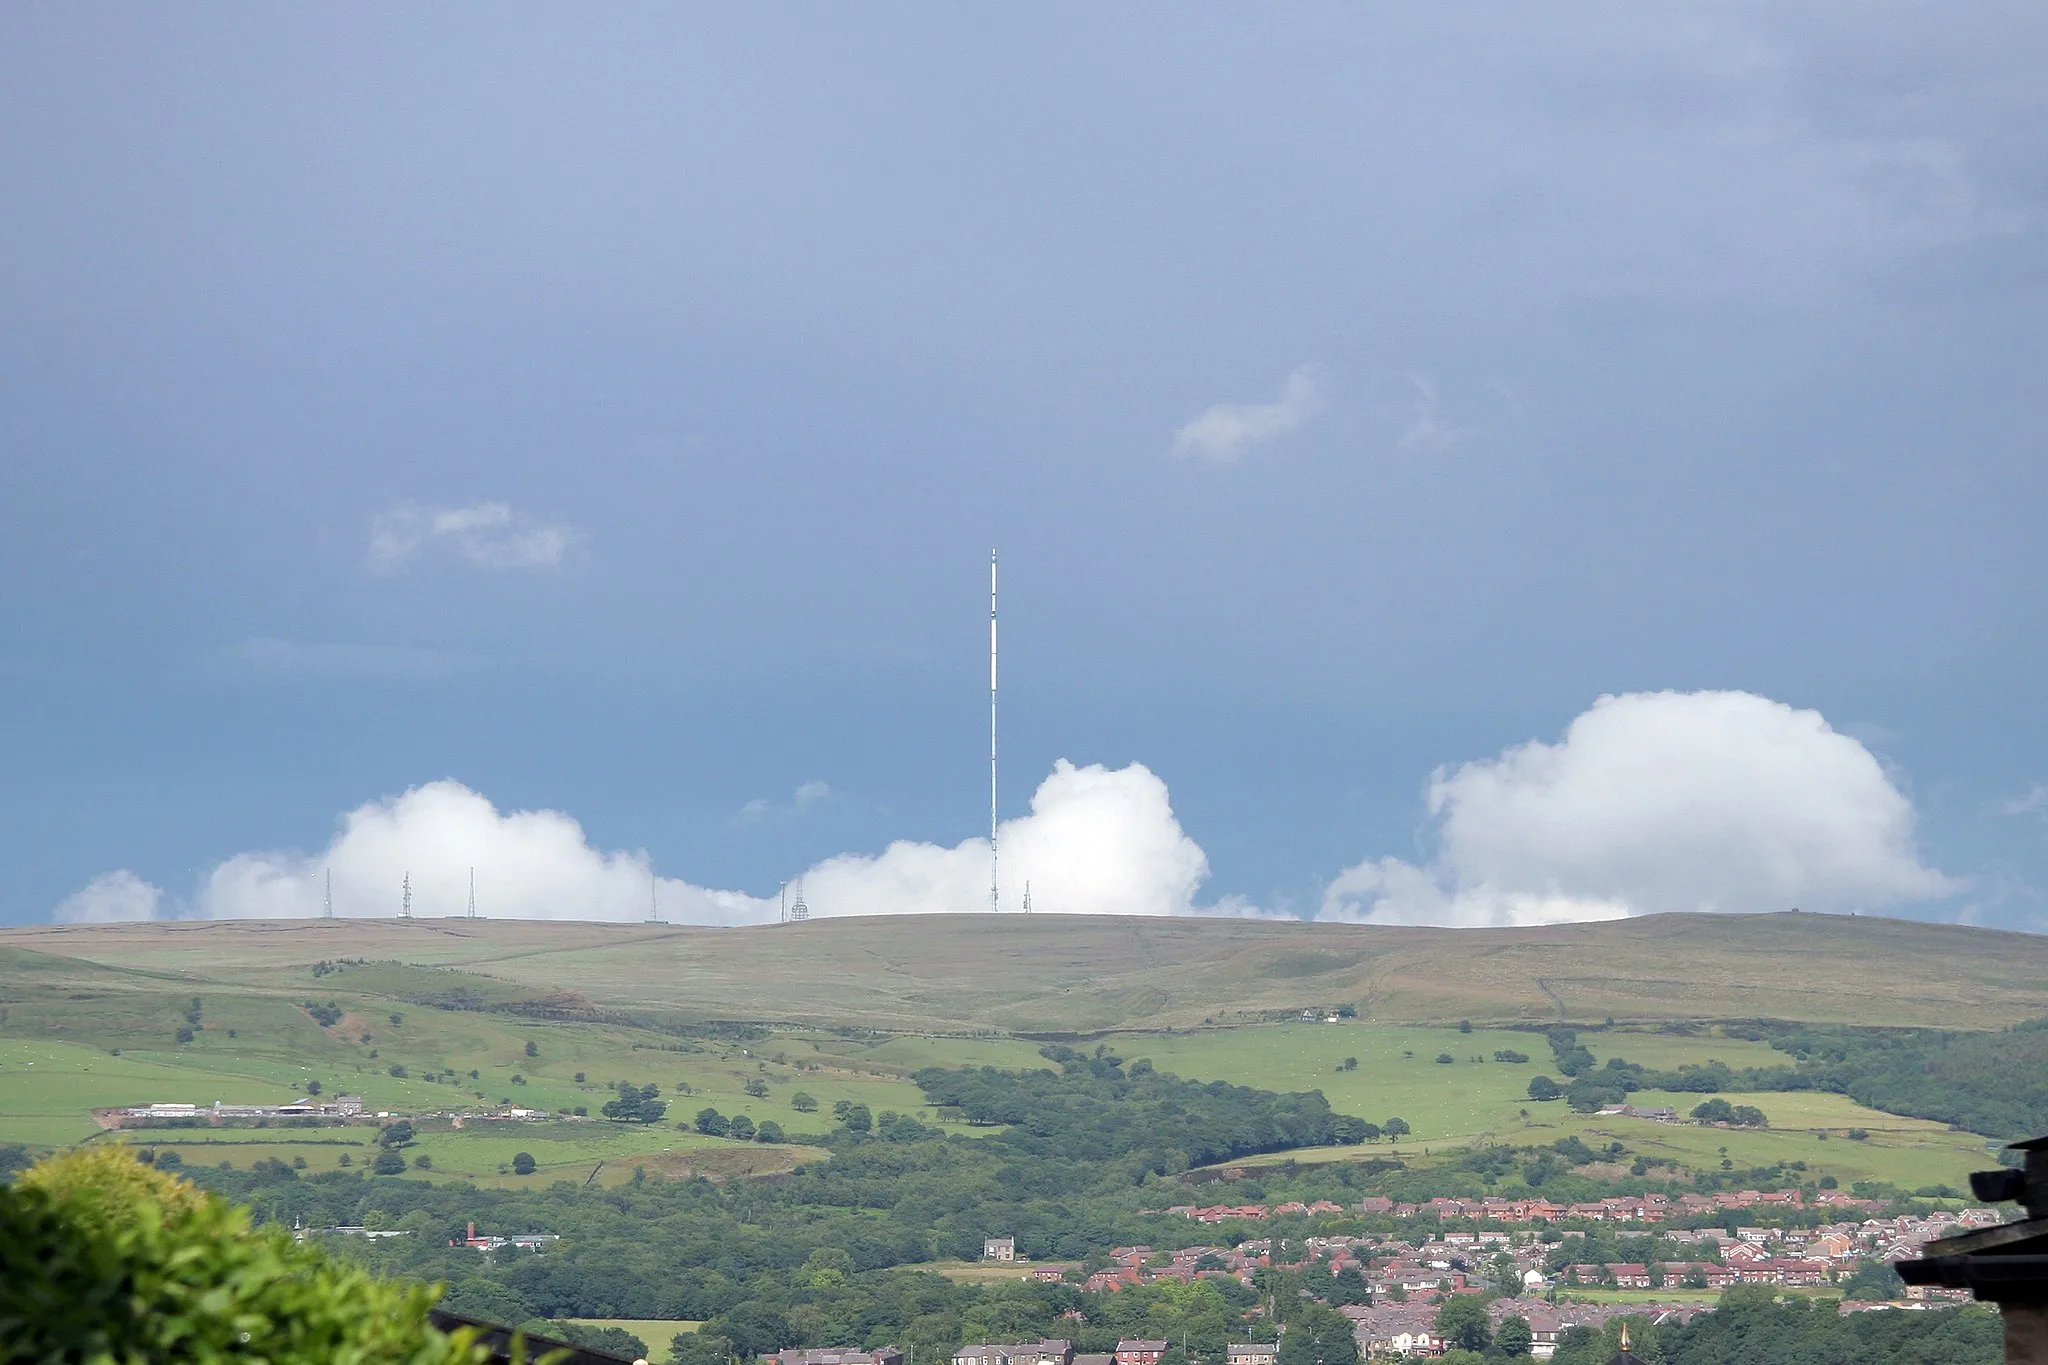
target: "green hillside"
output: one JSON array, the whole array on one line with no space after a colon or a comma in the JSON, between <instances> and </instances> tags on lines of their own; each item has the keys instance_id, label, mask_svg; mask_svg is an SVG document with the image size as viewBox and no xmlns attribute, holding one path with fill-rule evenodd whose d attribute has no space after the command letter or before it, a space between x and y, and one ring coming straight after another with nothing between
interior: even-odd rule
<instances>
[{"instance_id":1,"label":"green hillside","mask_svg":"<svg viewBox=\"0 0 2048 1365\"><path fill-rule=\"evenodd\" d=\"M840 1101L947 1125L909 1077L924 1066L1041 1067L1040 1040L1081 1035L1180 1075L1288 1091L1321 1089L1339 1112L1404 1121L1413 1132L1378 1155L1477 1141L1548 1140L1542 1130L1593 1132L1596 1121L1527 1099L1528 1080L1553 1064L1540 1027L1566 1018L1596 1053L1668 1073L1681 1066L1782 1069L1791 1059L1729 1021L1771 1017L1827 1024L1997 1026L2048 1013L2048 938L1872 918L1681 916L1535 930L1455 931L1262 922L1045 916L854 919L736 930L493 921L324 921L38 927L0 931L0 1140L44 1145L107 1139L91 1111L158 1101L281 1102L307 1090L362 1095L372 1110L450 1116L423 1122L411 1155L428 1157L428 1177L530 1186L564 1178L609 1183L634 1171L757 1174L812 1159ZM1858 1105L1842 1094L1766 1094L1767 1134L1632 1126L1627 1144L1695 1164L1804 1162L1842 1178L1953 1184L1982 1159L1982 1138ZM313 1171L374 1160L373 1129L333 1128L126 1133L206 1165L288 1157ZM659 1086L670 1112L651 1128L596 1117L619 1083ZM782 1144L739 1143L686 1130L703 1107L781 1126ZM542 1125L454 1118L506 1104L560 1116ZM520 1151L536 1158L530 1176L509 1169Z\"/></svg>"}]
</instances>

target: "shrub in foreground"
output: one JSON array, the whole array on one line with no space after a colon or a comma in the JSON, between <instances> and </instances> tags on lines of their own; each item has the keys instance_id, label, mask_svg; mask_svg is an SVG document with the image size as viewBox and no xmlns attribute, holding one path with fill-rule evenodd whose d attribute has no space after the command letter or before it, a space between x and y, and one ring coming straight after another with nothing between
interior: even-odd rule
<instances>
[{"instance_id":1,"label":"shrub in foreground","mask_svg":"<svg viewBox=\"0 0 2048 1365\"><path fill-rule=\"evenodd\" d=\"M443 1334L425 1317L439 1291L379 1280L273 1228L253 1229L246 1211L136 1160L127 1148L112 1146L62 1155L42 1162L0 1193L0 1335L10 1358L94 1362L135 1361L179 1365L260 1359L278 1365L477 1365L486 1355L465 1333Z\"/></svg>"}]
</instances>

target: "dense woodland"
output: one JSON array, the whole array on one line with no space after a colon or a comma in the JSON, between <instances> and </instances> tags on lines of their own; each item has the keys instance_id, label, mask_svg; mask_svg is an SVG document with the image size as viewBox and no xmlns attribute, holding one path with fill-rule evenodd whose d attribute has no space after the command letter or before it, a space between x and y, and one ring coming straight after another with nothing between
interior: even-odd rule
<instances>
[{"instance_id":1,"label":"dense woodland","mask_svg":"<svg viewBox=\"0 0 2048 1365\"><path fill-rule=\"evenodd\" d=\"M1878 1312L1838 1315L1829 1301L1789 1297L1779 1300L1766 1288L1728 1290L1716 1312L1698 1315L1689 1324L1655 1329L1633 1323L1631 1350L1648 1365L1990 1365L2004 1358L2002 1328L1995 1310L1976 1306L1925 1313ZM1585 1332L1560 1346L1555 1365L1606 1365L1618 1344L1613 1330L1603 1335Z\"/></svg>"},{"instance_id":2,"label":"dense woodland","mask_svg":"<svg viewBox=\"0 0 2048 1365\"><path fill-rule=\"evenodd\" d=\"M1363 1142L1381 1128L1357 1117L1335 1114L1321 1092L1279 1094L1225 1083L1184 1081L1140 1059L1128 1066L1101 1046L1091 1056L1062 1046L1048 1046L1041 1053L1061 1066L1061 1072L930 1068L913 1078L942 1114L958 1114L972 1124L1010 1125L989 1140L1010 1151L1075 1160L1120 1163L1131 1169L1176 1173L1189 1167L1251 1155L1313 1146Z\"/></svg>"}]
</instances>

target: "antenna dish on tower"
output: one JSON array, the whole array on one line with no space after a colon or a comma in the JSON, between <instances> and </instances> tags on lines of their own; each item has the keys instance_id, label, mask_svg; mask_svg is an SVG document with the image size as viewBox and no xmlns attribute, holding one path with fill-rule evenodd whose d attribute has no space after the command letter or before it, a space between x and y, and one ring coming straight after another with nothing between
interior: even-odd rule
<instances>
[{"instance_id":1,"label":"antenna dish on tower","mask_svg":"<svg viewBox=\"0 0 2048 1365\"><path fill-rule=\"evenodd\" d=\"M408 870L403 879L400 918L409 920L412 916L411 906L412 896Z\"/></svg>"}]
</instances>

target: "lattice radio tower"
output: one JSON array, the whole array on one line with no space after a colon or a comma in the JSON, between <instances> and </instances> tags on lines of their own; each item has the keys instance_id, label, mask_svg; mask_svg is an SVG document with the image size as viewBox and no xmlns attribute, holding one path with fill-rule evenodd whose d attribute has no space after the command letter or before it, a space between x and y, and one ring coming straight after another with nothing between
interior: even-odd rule
<instances>
[{"instance_id":1,"label":"lattice radio tower","mask_svg":"<svg viewBox=\"0 0 2048 1365\"><path fill-rule=\"evenodd\" d=\"M405 875L402 884L402 896L400 918L409 920L412 916L412 896L408 871Z\"/></svg>"},{"instance_id":2,"label":"lattice radio tower","mask_svg":"<svg viewBox=\"0 0 2048 1365\"><path fill-rule=\"evenodd\" d=\"M793 898L788 909L788 922L795 923L807 921L810 913L804 898L802 878L797 878L793 884Z\"/></svg>"},{"instance_id":3,"label":"lattice radio tower","mask_svg":"<svg viewBox=\"0 0 2048 1365\"><path fill-rule=\"evenodd\" d=\"M475 868L471 867L469 877L469 892L466 913L466 918L474 920L477 916Z\"/></svg>"},{"instance_id":4,"label":"lattice radio tower","mask_svg":"<svg viewBox=\"0 0 2048 1365\"><path fill-rule=\"evenodd\" d=\"M325 884L323 896L323 918L333 919L333 908L331 886L331 868L325 869L324 878Z\"/></svg>"}]
</instances>

